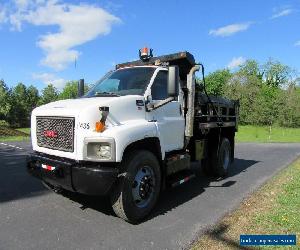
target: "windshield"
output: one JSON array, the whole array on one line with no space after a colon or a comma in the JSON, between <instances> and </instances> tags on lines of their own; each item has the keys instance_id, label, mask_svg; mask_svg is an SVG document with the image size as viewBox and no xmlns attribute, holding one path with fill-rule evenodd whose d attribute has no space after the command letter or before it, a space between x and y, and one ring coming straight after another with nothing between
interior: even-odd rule
<instances>
[{"instance_id":1,"label":"windshield","mask_svg":"<svg viewBox=\"0 0 300 250\"><path fill-rule=\"evenodd\" d=\"M136 67L134 68L127 68L118 70L111 73L106 76L97 82L96 85L84 96L87 97L104 96L109 95L113 96L136 95L143 95L150 80L155 70L155 67Z\"/></svg>"}]
</instances>

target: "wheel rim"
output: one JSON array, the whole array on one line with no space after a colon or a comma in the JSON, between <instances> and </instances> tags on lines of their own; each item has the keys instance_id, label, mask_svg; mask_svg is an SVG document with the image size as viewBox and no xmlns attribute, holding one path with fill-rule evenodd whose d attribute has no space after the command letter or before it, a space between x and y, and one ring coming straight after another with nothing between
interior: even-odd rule
<instances>
[{"instance_id":1,"label":"wheel rim","mask_svg":"<svg viewBox=\"0 0 300 250\"><path fill-rule=\"evenodd\" d=\"M155 176L153 171L151 167L147 166L143 166L143 167L139 169L136 175L132 184L132 192L133 200L136 206L141 208L147 206L151 200L153 196L154 192L155 180Z\"/></svg>"},{"instance_id":2,"label":"wheel rim","mask_svg":"<svg viewBox=\"0 0 300 250\"><path fill-rule=\"evenodd\" d=\"M223 168L226 170L228 167L230 159L228 158L230 158L229 155L229 150L226 146L225 149L223 151Z\"/></svg>"}]
</instances>

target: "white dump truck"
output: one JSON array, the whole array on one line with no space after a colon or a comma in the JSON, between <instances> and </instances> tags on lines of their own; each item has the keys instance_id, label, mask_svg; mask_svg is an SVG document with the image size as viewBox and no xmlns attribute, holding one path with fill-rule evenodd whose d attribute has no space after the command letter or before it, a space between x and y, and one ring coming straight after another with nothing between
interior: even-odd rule
<instances>
[{"instance_id":1,"label":"white dump truck","mask_svg":"<svg viewBox=\"0 0 300 250\"><path fill-rule=\"evenodd\" d=\"M187 51L153 58L152 51L146 48L139 50L140 60L119 64L94 85L88 93L83 96L83 80L79 84L79 95L77 99L57 101L35 108L32 113L31 122L31 131L33 152L28 155L27 168L30 174L41 179L48 187L91 195L109 195L116 215L130 222L135 223L148 215L155 205L162 190L169 186L173 186L184 183L196 175L191 169L191 164L211 175L226 176L234 158L234 139L237 128L239 102L207 95L205 88L204 69L202 65L195 63L194 57ZM201 69L204 83L196 83L195 73Z\"/></svg>"}]
</instances>

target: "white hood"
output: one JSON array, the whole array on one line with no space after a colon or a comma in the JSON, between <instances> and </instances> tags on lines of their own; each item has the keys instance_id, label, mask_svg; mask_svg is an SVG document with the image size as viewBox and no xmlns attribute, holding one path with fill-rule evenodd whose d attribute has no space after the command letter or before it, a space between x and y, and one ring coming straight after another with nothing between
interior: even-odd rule
<instances>
[{"instance_id":1,"label":"white hood","mask_svg":"<svg viewBox=\"0 0 300 250\"><path fill-rule=\"evenodd\" d=\"M35 109L32 114L35 116L66 116L78 118L83 122L88 122L86 121L82 121L83 118L89 117L88 120L92 119L94 121L101 119L99 107L104 106L109 107L109 113L108 121L110 117L111 118L117 119L118 122L122 122L128 120L132 120L144 118L145 116L144 112L140 112L145 109L139 110L136 105L136 100L144 100L143 96L133 95L128 96L112 97L102 97L84 98L63 100L50 103L39 107Z\"/></svg>"},{"instance_id":2,"label":"white hood","mask_svg":"<svg viewBox=\"0 0 300 250\"><path fill-rule=\"evenodd\" d=\"M49 115L71 115L73 116L80 113L84 110L94 106L108 106L108 103L121 97L95 97L93 98L88 98L70 99L53 102L43 105L35 109L34 112L37 115L45 115L44 111L45 112Z\"/></svg>"},{"instance_id":3,"label":"white hood","mask_svg":"<svg viewBox=\"0 0 300 250\"><path fill-rule=\"evenodd\" d=\"M101 97L85 98L64 100L51 103L44 105L33 110L31 122L33 149L40 152L75 159L81 159L83 154L84 142L84 138L93 137L91 138L102 137L113 137L114 133L114 130L129 124L134 124L138 121L145 121L145 106L137 106L137 100L144 101L144 96L132 95L129 96L111 97ZM38 147L36 136L36 116L75 117L75 129L74 152L65 152L53 150L46 148ZM102 112L98 108L103 106L109 107L109 112L106 123L107 129L102 133L95 133L95 123L100 120L102 116Z\"/></svg>"}]
</instances>

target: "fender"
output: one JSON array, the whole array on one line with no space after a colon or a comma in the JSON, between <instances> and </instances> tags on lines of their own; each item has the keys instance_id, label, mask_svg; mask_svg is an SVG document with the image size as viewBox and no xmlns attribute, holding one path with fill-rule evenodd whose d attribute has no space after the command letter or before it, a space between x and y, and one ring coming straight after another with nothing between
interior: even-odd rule
<instances>
[{"instance_id":1,"label":"fender","mask_svg":"<svg viewBox=\"0 0 300 250\"><path fill-rule=\"evenodd\" d=\"M124 152L127 146L133 143L144 139L149 137L153 138L154 137L158 138L161 143L161 139L157 130L157 127L155 123L144 120L131 120L121 125L111 128L103 133L105 136L114 138L116 145L116 162L121 162L123 157ZM161 151L162 158L163 160L166 154L160 142L160 147Z\"/></svg>"}]
</instances>

